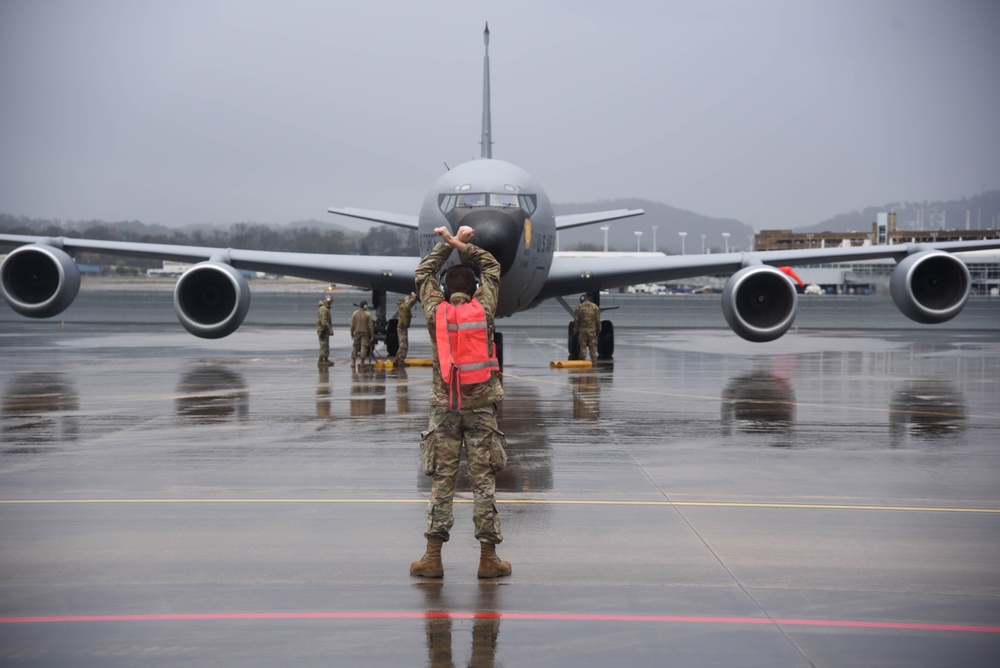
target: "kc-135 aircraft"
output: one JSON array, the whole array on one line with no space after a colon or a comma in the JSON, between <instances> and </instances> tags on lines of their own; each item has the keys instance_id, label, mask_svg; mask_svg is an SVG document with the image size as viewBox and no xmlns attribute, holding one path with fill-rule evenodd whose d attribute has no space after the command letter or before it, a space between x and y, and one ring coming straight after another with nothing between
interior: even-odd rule
<instances>
[{"instance_id":1,"label":"kc-135 aircraft","mask_svg":"<svg viewBox=\"0 0 1000 668\"><path fill-rule=\"evenodd\" d=\"M557 299L571 311L563 296L586 292L598 304L600 290L700 276L730 274L722 295L723 316L734 333L755 343L776 340L788 330L796 316L797 292L785 269L797 265L891 258L897 262L890 280L890 292L898 309L910 319L927 324L944 322L958 315L968 299L972 279L965 264L951 253L1000 247L997 240L651 257L568 257L555 252L557 230L641 215L643 210L620 210L557 216L543 188L526 172L513 164L492 158L489 71L489 24L483 32L485 45L481 158L450 168L429 190L418 217L357 208L329 208L330 213L417 230L421 256L437 242L433 229L447 224L454 232L463 224L475 229L473 243L491 252L501 264L502 277L496 316L500 318L535 307L546 299ZM80 286L80 273L72 256L84 251L196 263L177 280L173 301L180 322L192 335L219 339L238 330L249 310L250 290L241 270L257 271L355 286L372 291L378 329L392 349L395 326L385 320L385 293L408 293L414 289L414 272L420 257L327 255L0 234L0 246L14 247L0 266L0 283L5 301L19 314L40 319L57 315L73 303ZM598 350L600 358L611 358L614 347L613 329L606 320ZM498 337L498 355L502 355L502 338Z\"/></svg>"}]
</instances>

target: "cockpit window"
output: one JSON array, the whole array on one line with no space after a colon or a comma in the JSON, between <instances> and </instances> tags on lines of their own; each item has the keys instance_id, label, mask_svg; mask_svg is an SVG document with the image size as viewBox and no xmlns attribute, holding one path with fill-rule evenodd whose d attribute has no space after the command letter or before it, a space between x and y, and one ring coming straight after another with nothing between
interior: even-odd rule
<instances>
[{"instance_id":1,"label":"cockpit window","mask_svg":"<svg viewBox=\"0 0 1000 668\"><path fill-rule=\"evenodd\" d=\"M537 206L536 195L523 195L508 193L462 193L458 194L439 194L439 209L446 214L456 208L472 208L489 206L499 208L520 208L528 217L533 214Z\"/></svg>"},{"instance_id":2,"label":"cockpit window","mask_svg":"<svg viewBox=\"0 0 1000 668\"><path fill-rule=\"evenodd\" d=\"M470 194L463 194L458 196L457 207L482 207L487 205L487 197L485 193L472 193Z\"/></svg>"},{"instance_id":3,"label":"cockpit window","mask_svg":"<svg viewBox=\"0 0 1000 668\"><path fill-rule=\"evenodd\" d=\"M512 194L490 194L490 206L505 208L515 208L519 206L519 204L517 196Z\"/></svg>"},{"instance_id":4,"label":"cockpit window","mask_svg":"<svg viewBox=\"0 0 1000 668\"><path fill-rule=\"evenodd\" d=\"M457 195L443 195L439 195L439 207L442 213L446 214L452 210L455 206Z\"/></svg>"},{"instance_id":5,"label":"cockpit window","mask_svg":"<svg viewBox=\"0 0 1000 668\"><path fill-rule=\"evenodd\" d=\"M519 195L518 197L521 208L529 218L534 212L537 206L536 196L532 195Z\"/></svg>"}]
</instances>

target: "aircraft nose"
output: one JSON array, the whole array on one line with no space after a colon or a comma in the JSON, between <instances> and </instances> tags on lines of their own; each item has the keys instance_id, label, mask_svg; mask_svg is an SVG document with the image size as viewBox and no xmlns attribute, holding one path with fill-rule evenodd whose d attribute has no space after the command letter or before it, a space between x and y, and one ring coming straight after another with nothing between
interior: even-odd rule
<instances>
[{"instance_id":1,"label":"aircraft nose","mask_svg":"<svg viewBox=\"0 0 1000 668\"><path fill-rule=\"evenodd\" d=\"M462 218L459 225L466 225L472 227L475 231L472 243L490 252L501 265L501 275L505 274L513 265L516 258L523 228L523 220L519 223L514 217L503 211L490 210L472 212Z\"/></svg>"}]
</instances>

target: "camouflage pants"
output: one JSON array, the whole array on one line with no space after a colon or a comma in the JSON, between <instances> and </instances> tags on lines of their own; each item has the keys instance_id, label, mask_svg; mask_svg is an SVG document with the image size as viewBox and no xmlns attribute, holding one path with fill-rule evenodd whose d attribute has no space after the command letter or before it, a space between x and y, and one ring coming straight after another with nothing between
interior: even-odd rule
<instances>
[{"instance_id":1,"label":"camouflage pants","mask_svg":"<svg viewBox=\"0 0 1000 668\"><path fill-rule=\"evenodd\" d=\"M353 339L352 360L359 358L364 361L369 356L369 352L371 345L371 338L366 334L356 334Z\"/></svg>"},{"instance_id":2,"label":"camouflage pants","mask_svg":"<svg viewBox=\"0 0 1000 668\"><path fill-rule=\"evenodd\" d=\"M396 356L397 361L405 361L408 351L408 327L401 325L397 325L398 344L398 348Z\"/></svg>"},{"instance_id":3,"label":"camouflage pants","mask_svg":"<svg viewBox=\"0 0 1000 668\"><path fill-rule=\"evenodd\" d=\"M597 335L591 330L585 331L579 331L577 335L578 345L578 356L580 360L586 360L589 351L591 361L597 362Z\"/></svg>"},{"instance_id":4,"label":"camouflage pants","mask_svg":"<svg viewBox=\"0 0 1000 668\"><path fill-rule=\"evenodd\" d=\"M503 540L498 509L495 502L495 473L506 467L505 436L497 429L495 404L487 407L454 411L433 406L430 414L427 431L422 432L421 455L424 473L432 477L432 490L427 512L427 526L426 537L439 537L447 541L454 523L453 500L461 453L464 446L474 500L473 519L476 538L481 542L498 544Z\"/></svg>"},{"instance_id":5,"label":"camouflage pants","mask_svg":"<svg viewBox=\"0 0 1000 668\"><path fill-rule=\"evenodd\" d=\"M329 358L329 330L320 330L317 332L319 341L319 356L324 359Z\"/></svg>"}]
</instances>

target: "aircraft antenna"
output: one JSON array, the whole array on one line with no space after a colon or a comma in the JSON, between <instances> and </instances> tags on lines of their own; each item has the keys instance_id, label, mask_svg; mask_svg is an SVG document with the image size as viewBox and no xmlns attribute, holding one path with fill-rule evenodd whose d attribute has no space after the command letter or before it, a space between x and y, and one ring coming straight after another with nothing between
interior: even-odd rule
<instances>
[{"instance_id":1,"label":"aircraft antenna","mask_svg":"<svg viewBox=\"0 0 1000 668\"><path fill-rule=\"evenodd\" d=\"M489 41L488 21L484 31L485 56L484 61L483 106L481 148L481 158L492 158L491 122L490 111L489 59L488 51Z\"/></svg>"}]
</instances>

